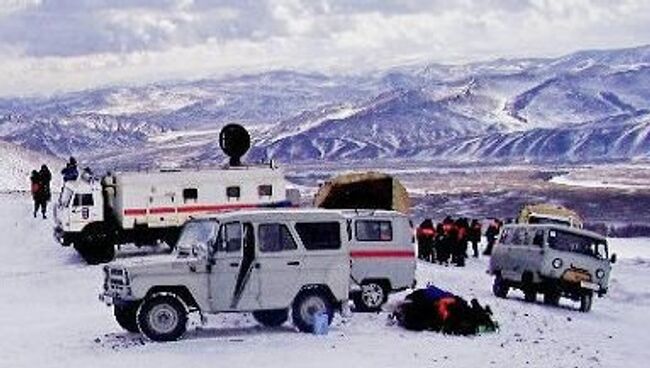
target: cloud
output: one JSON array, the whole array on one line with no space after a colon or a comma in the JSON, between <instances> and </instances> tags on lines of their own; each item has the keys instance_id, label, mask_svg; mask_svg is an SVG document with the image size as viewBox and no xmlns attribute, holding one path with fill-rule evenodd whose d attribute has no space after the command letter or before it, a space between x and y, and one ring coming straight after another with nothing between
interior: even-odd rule
<instances>
[{"instance_id":1,"label":"cloud","mask_svg":"<svg viewBox=\"0 0 650 368\"><path fill-rule=\"evenodd\" d=\"M584 48L611 48L650 43L650 2L643 0L624 0L613 2L606 0L414 0L394 1L372 0L262 0L258 1L156 0L57 0L6 0L0 4L0 70L5 77L0 83L0 94L31 93L86 88L108 83L146 82L164 78L192 78L235 71L250 71L273 68L308 68L349 71L401 63L407 60L423 60L441 62L460 62L499 57L534 56L553 56Z\"/></svg>"}]
</instances>

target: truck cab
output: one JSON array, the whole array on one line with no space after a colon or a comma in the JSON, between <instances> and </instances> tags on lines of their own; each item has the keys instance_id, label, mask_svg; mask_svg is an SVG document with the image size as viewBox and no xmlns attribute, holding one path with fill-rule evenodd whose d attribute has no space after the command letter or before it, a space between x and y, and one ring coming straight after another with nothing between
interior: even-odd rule
<instances>
[{"instance_id":1,"label":"truck cab","mask_svg":"<svg viewBox=\"0 0 650 368\"><path fill-rule=\"evenodd\" d=\"M79 235L86 230L89 224L103 222L104 220L104 209L101 183L91 179L80 179L78 180L65 182L60 193L60 195L54 206L55 227L54 232L56 238L62 245L67 246L76 242L79 240Z\"/></svg>"},{"instance_id":2,"label":"truck cab","mask_svg":"<svg viewBox=\"0 0 650 368\"><path fill-rule=\"evenodd\" d=\"M188 313L197 312L202 315L229 312L251 312L259 323L266 326L278 326L287 321L290 312L294 325L302 332L313 332L319 317L331 323L334 312L347 306L350 271L350 258L344 217L338 211L285 209L275 210L241 211L190 220L185 225L178 241L175 255L139 262L114 262L104 268L105 276L104 289L99 298L107 304L114 306L114 314L118 323L128 331L141 332L152 340L165 341L178 339L185 333Z\"/></svg>"}]
</instances>

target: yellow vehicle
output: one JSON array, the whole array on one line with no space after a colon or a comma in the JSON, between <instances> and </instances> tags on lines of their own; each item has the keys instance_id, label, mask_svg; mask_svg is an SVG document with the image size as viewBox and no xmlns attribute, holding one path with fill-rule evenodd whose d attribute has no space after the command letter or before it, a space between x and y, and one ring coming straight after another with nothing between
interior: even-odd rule
<instances>
[{"instance_id":1,"label":"yellow vehicle","mask_svg":"<svg viewBox=\"0 0 650 368\"><path fill-rule=\"evenodd\" d=\"M557 224L577 228L583 228L583 220L576 212L560 205L541 203L543 204L534 204L526 205L520 210L517 222L525 224Z\"/></svg>"}]
</instances>

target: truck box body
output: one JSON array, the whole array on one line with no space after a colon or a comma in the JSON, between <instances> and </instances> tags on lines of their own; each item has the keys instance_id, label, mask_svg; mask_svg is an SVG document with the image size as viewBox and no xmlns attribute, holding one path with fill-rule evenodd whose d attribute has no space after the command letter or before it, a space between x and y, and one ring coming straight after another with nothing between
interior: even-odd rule
<instances>
[{"instance_id":1,"label":"truck box body","mask_svg":"<svg viewBox=\"0 0 650 368\"><path fill-rule=\"evenodd\" d=\"M282 171L276 168L244 167L237 167L221 170L208 170L116 173L104 179L104 189L108 208L122 229L131 229L139 225L145 225L152 228L181 226L191 217L207 213L215 213L255 207L276 207L288 205L285 195L285 183Z\"/></svg>"}]
</instances>

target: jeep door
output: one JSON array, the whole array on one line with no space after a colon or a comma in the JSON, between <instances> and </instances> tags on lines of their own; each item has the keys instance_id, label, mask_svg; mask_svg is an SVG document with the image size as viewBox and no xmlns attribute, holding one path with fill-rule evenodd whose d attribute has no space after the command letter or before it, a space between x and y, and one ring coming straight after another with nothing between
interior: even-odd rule
<instances>
[{"instance_id":1,"label":"jeep door","mask_svg":"<svg viewBox=\"0 0 650 368\"><path fill-rule=\"evenodd\" d=\"M303 253L299 248L295 235L288 224L283 222L262 222L257 225L257 244L258 256L255 262L256 271L259 272L261 290L260 309L276 309L285 308L289 306L302 285L300 283L303 260Z\"/></svg>"},{"instance_id":2,"label":"jeep door","mask_svg":"<svg viewBox=\"0 0 650 368\"><path fill-rule=\"evenodd\" d=\"M211 309L216 312L221 311L228 311L251 310L259 309L259 297L260 289L259 276L254 268L255 256L253 226L249 223L229 222L221 226L214 257L214 266L209 279L211 298Z\"/></svg>"}]
</instances>

